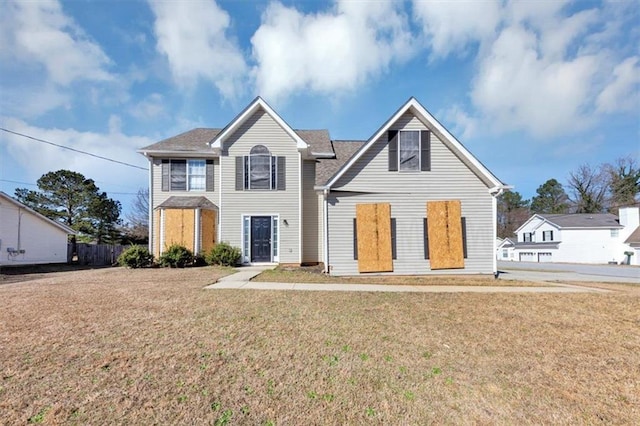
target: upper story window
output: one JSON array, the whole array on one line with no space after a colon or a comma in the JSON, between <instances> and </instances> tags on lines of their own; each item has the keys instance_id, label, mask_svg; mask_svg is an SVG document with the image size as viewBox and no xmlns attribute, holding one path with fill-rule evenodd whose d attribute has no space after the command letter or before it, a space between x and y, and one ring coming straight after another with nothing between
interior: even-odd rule
<instances>
[{"instance_id":1,"label":"upper story window","mask_svg":"<svg viewBox=\"0 0 640 426\"><path fill-rule=\"evenodd\" d=\"M543 231L543 242L548 241L553 241L553 230L546 230L548 231Z\"/></svg>"},{"instance_id":2,"label":"upper story window","mask_svg":"<svg viewBox=\"0 0 640 426\"><path fill-rule=\"evenodd\" d=\"M167 159L162 161L162 191L213 191L213 160L195 159Z\"/></svg>"},{"instance_id":3,"label":"upper story window","mask_svg":"<svg viewBox=\"0 0 640 426\"><path fill-rule=\"evenodd\" d=\"M431 167L430 131L406 131L390 130L388 133L388 171L430 171Z\"/></svg>"},{"instance_id":4,"label":"upper story window","mask_svg":"<svg viewBox=\"0 0 640 426\"><path fill-rule=\"evenodd\" d=\"M619 229L611 229L610 231L612 239L613 238L618 238L619 236Z\"/></svg>"},{"instance_id":5,"label":"upper story window","mask_svg":"<svg viewBox=\"0 0 640 426\"><path fill-rule=\"evenodd\" d=\"M529 233L523 233L523 242L532 242L533 240L533 233L527 232Z\"/></svg>"},{"instance_id":6,"label":"upper story window","mask_svg":"<svg viewBox=\"0 0 640 426\"><path fill-rule=\"evenodd\" d=\"M236 190L285 190L286 161L285 157L277 156L272 156L268 148L263 145L256 145L250 151L248 156L240 157L236 157Z\"/></svg>"}]
</instances>

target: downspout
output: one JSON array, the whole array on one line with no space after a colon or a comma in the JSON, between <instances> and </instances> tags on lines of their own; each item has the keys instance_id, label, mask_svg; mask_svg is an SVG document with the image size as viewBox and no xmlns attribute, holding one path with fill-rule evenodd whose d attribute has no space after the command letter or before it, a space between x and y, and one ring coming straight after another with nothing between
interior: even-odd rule
<instances>
[{"instance_id":1,"label":"downspout","mask_svg":"<svg viewBox=\"0 0 640 426\"><path fill-rule=\"evenodd\" d=\"M496 244L497 236L497 198L504 193L505 187L501 186L502 187L493 188L490 190L492 197L492 212L493 222L492 226L493 230L493 253L492 251L493 273L495 278L498 278L497 261L496 252L497 248Z\"/></svg>"},{"instance_id":2,"label":"downspout","mask_svg":"<svg viewBox=\"0 0 640 426\"><path fill-rule=\"evenodd\" d=\"M148 247L149 253L154 253L153 248L154 223L153 222L153 162L153 158L149 156L149 179L148 177L149 185L148 213Z\"/></svg>"},{"instance_id":3,"label":"downspout","mask_svg":"<svg viewBox=\"0 0 640 426\"><path fill-rule=\"evenodd\" d=\"M324 273L329 273L329 251L328 240L329 242L328 233L328 199L329 189L323 189L323 236L324 240L323 247L324 251L323 255L324 265Z\"/></svg>"},{"instance_id":4,"label":"downspout","mask_svg":"<svg viewBox=\"0 0 640 426\"><path fill-rule=\"evenodd\" d=\"M200 253L201 249L201 209L196 207L194 214L195 214L194 221L194 226L195 230L194 235L195 240L194 241L194 254Z\"/></svg>"}]
</instances>

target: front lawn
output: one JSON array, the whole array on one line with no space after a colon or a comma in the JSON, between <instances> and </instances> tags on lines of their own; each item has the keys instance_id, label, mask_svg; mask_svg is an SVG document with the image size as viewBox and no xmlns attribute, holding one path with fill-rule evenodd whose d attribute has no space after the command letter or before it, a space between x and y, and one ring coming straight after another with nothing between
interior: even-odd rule
<instances>
[{"instance_id":1,"label":"front lawn","mask_svg":"<svg viewBox=\"0 0 640 426\"><path fill-rule=\"evenodd\" d=\"M0 285L0 413L5 424L226 424L430 424L640 424L640 341L637 293L619 291L606 294L443 294L204 290L222 272L209 268L130 270L116 268L58 273L38 280Z\"/></svg>"}]
</instances>

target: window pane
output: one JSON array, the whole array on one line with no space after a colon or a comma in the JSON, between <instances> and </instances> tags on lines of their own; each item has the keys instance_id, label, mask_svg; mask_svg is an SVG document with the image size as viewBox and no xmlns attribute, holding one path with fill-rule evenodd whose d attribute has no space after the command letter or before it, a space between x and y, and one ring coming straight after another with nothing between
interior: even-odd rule
<instances>
[{"instance_id":1,"label":"window pane","mask_svg":"<svg viewBox=\"0 0 640 426\"><path fill-rule=\"evenodd\" d=\"M399 155L400 157L399 166L400 164L399 170L420 170L420 160L419 156L420 152L419 135L419 131L400 131Z\"/></svg>"},{"instance_id":2,"label":"window pane","mask_svg":"<svg viewBox=\"0 0 640 426\"><path fill-rule=\"evenodd\" d=\"M186 190L186 160L171 160L171 183L170 188L172 191L177 190Z\"/></svg>"},{"instance_id":3,"label":"window pane","mask_svg":"<svg viewBox=\"0 0 640 426\"><path fill-rule=\"evenodd\" d=\"M264 155L250 155L250 189L270 189L271 167L271 157Z\"/></svg>"},{"instance_id":4,"label":"window pane","mask_svg":"<svg viewBox=\"0 0 640 426\"><path fill-rule=\"evenodd\" d=\"M250 255L249 251L250 241L250 217L243 217L243 255L245 259L243 260L248 261L249 259L249 255Z\"/></svg>"},{"instance_id":5,"label":"window pane","mask_svg":"<svg viewBox=\"0 0 640 426\"><path fill-rule=\"evenodd\" d=\"M205 160L189 160L188 165L189 186L189 190L205 190L206 182L206 165Z\"/></svg>"},{"instance_id":6,"label":"window pane","mask_svg":"<svg viewBox=\"0 0 640 426\"><path fill-rule=\"evenodd\" d=\"M273 234L272 241L272 246L273 256L275 259L278 255L278 217L276 216L277 217L273 217L272 223L273 221L272 230Z\"/></svg>"}]
</instances>

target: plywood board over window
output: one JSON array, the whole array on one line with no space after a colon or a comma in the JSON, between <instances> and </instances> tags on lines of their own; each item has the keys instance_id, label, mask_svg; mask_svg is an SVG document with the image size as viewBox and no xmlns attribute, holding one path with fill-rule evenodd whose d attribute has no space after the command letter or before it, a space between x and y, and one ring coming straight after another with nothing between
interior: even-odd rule
<instances>
[{"instance_id":1,"label":"plywood board over window","mask_svg":"<svg viewBox=\"0 0 640 426\"><path fill-rule=\"evenodd\" d=\"M165 209L164 214L165 248L173 244L177 244L182 245L190 250L194 250L195 211L195 209Z\"/></svg>"},{"instance_id":2,"label":"plywood board over window","mask_svg":"<svg viewBox=\"0 0 640 426\"><path fill-rule=\"evenodd\" d=\"M461 204L459 200L449 200L445 201L427 201L428 235L429 246L428 244L430 265L432 270L443 269L451 269L464 268L464 256L463 237L461 215Z\"/></svg>"},{"instance_id":3,"label":"plywood board over window","mask_svg":"<svg viewBox=\"0 0 640 426\"><path fill-rule=\"evenodd\" d=\"M390 272L393 270L391 228L391 208L389 203L378 203L376 204L356 204L357 239L358 261L358 268L359 272Z\"/></svg>"},{"instance_id":4,"label":"plywood board over window","mask_svg":"<svg viewBox=\"0 0 640 426\"><path fill-rule=\"evenodd\" d=\"M206 252L213 248L216 242L217 229L216 228L216 211L212 210L201 210L201 219L200 223L201 227L201 251Z\"/></svg>"}]
</instances>

